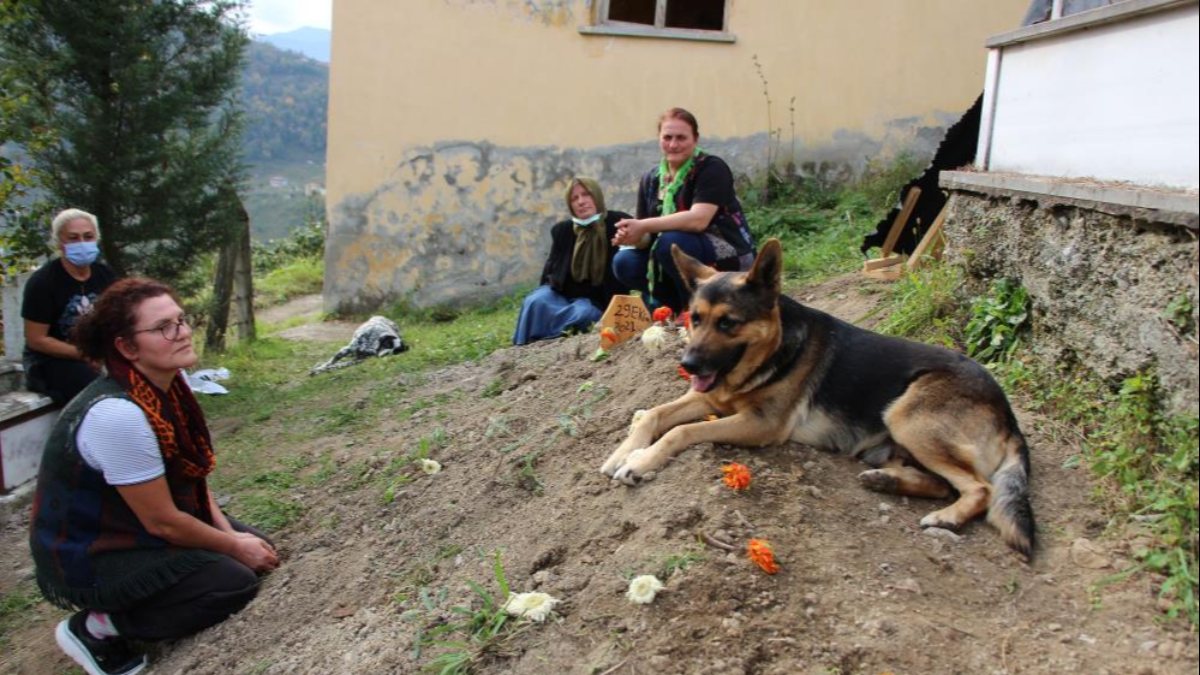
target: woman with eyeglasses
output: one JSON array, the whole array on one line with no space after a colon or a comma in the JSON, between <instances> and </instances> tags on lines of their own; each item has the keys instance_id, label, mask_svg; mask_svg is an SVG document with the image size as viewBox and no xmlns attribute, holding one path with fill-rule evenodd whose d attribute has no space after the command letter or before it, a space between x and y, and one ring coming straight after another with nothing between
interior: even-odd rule
<instances>
[{"instance_id":1,"label":"woman with eyeglasses","mask_svg":"<svg viewBox=\"0 0 1200 675\"><path fill-rule=\"evenodd\" d=\"M206 482L214 464L213 446L204 416L181 371L196 364L192 327L170 288L153 280L133 278L116 281L76 325L73 338L83 357L105 363L108 375L92 382L64 408L45 447L34 498L30 541L39 587L50 603L79 610L56 626L56 643L89 673L132 674L144 668L147 657L129 642L178 639L215 624L243 608L258 592L258 575L277 568L280 558L265 535L223 514Z\"/></svg>"},{"instance_id":2,"label":"woman with eyeglasses","mask_svg":"<svg viewBox=\"0 0 1200 675\"><path fill-rule=\"evenodd\" d=\"M25 343L23 358L27 389L48 395L55 403L64 404L98 376L98 372L69 341L69 333L80 317L88 312L97 298L116 278L112 270L98 259L100 233L95 215L78 209L65 209L52 219L50 245L60 253L33 273L25 285L21 314L24 321Z\"/></svg>"}]
</instances>

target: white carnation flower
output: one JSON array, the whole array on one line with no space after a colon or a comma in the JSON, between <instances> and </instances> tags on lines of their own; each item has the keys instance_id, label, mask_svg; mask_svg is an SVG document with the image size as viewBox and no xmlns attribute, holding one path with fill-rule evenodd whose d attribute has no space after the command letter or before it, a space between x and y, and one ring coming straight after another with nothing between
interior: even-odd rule
<instances>
[{"instance_id":1,"label":"white carnation flower","mask_svg":"<svg viewBox=\"0 0 1200 675\"><path fill-rule=\"evenodd\" d=\"M543 622L550 614L554 606L561 601L543 592L528 592L510 595L504 606L504 611L510 615L529 619L535 622Z\"/></svg>"},{"instance_id":2,"label":"white carnation flower","mask_svg":"<svg viewBox=\"0 0 1200 675\"><path fill-rule=\"evenodd\" d=\"M422 472L430 475L435 474L441 471L442 467L440 463L432 459L424 458L420 460L419 465Z\"/></svg>"},{"instance_id":3,"label":"white carnation flower","mask_svg":"<svg viewBox=\"0 0 1200 675\"><path fill-rule=\"evenodd\" d=\"M658 325L652 325L644 330L641 337L642 344L652 351L656 352L662 349L666 344L666 329Z\"/></svg>"},{"instance_id":4,"label":"white carnation flower","mask_svg":"<svg viewBox=\"0 0 1200 675\"><path fill-rule=\"evenodd\" d=\"M643 417L647 414L647 410L643 409L638 409L633 413L630 425L631 429L636 426Z\"/></svg>"},{"instance_id":5,"label":"white carnation flower","mask_svg":"<svg viewBox=\"0 0 1200 675\"><path fill-rule=\"evenodd\" d=\"M665 586L653 575L641 575L633 578L630 582L627 594L627 599L631 602L637 604L648 604L653 601L658 591L662 590Z\"/></svg>"}]
</instances>

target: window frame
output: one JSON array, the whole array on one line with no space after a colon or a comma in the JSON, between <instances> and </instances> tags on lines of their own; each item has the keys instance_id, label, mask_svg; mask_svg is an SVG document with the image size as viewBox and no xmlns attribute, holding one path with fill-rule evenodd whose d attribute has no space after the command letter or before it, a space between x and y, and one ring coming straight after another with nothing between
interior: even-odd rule
<instances>
[{"instance_id":1,"label":"window frame","mask_svg":"<svg viewBox=\"0 0 1200 675\"><path fill-rule=\"evenodd\" d=\"M591 25L578 27L579 33L585 35L661 38L728 43L736 43L736 36L728 30L731 0L723 0L723 30L712 30L665 27L665 20L668 1L685 2L689 0L655 0L655 26L637 23L609 20L610 0L598 0L594 5L593 21Z\"/></svg>"}]
</instances>

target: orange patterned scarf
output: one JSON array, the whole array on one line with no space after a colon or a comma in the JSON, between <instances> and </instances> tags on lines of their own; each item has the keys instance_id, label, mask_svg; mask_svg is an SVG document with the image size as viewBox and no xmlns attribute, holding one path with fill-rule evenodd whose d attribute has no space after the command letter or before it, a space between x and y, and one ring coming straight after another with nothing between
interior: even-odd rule
<instances>
[{"instance_id":1,"label":"orange patterned scarf","mask_svg":"<svg viewBox=\"0 0 1200 675\"><path fill-rule=\"evenodd\" d=\"M141 408L157 438L168 478L177 477L193 481L206 477L215 468L215 458L210 436L202 410L182 374L176 374L167 391L163 392L151 383L127 360L117 357L106 360L109 376L121 385L137 405ZM206 516L205 520L211 523L211 515L208 511L207 494L197 494L195 506ZM206 484L200 479L197 489L207 490Z\"/></svg>"}]
</instances>

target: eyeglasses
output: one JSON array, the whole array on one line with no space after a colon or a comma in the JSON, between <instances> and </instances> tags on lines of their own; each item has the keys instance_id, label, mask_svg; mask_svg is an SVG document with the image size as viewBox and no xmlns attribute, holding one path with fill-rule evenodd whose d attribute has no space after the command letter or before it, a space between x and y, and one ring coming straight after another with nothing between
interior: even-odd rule
<instances>
[{"instance_id":1,"label":"eyeglasses","mask_svg":"<svg viewBox=\"0 0 1200 675\"><path fill-rule=\"evenodd\" d=\"M133 331L134 334L156 331L160 332L163 338L169 341L175 341L179 340L182 329L185 325L190 327L189 317L186 315L181 315L177 321L168 321L152 328L137 330Z\"/></svg>"}]
</instances>

